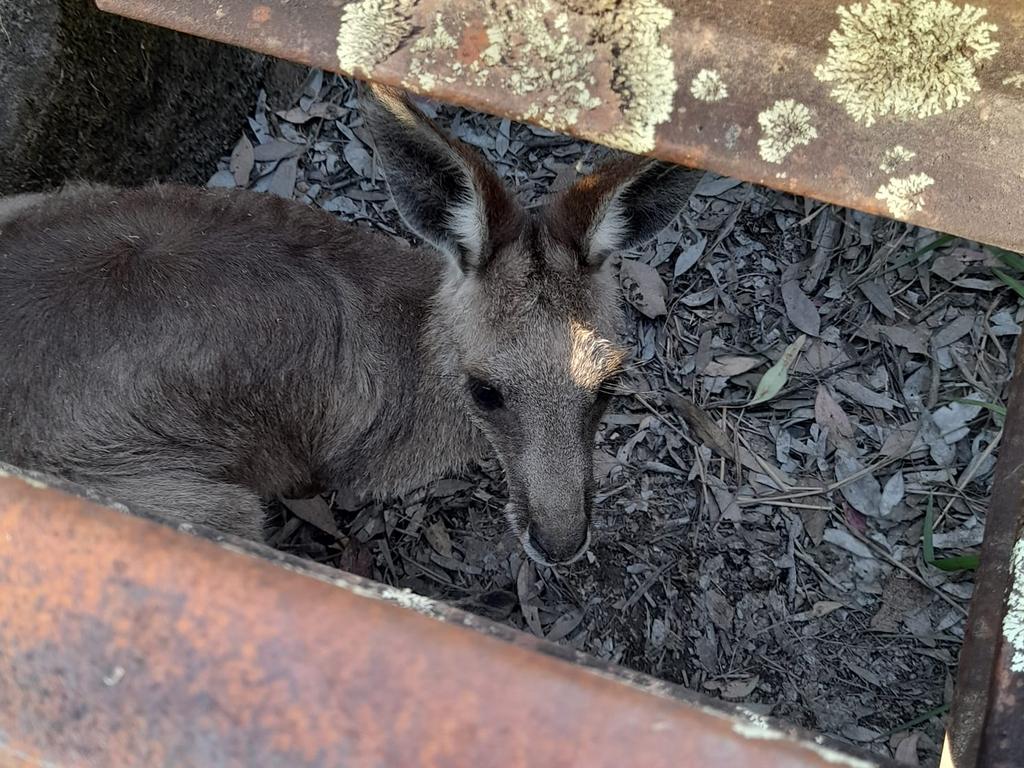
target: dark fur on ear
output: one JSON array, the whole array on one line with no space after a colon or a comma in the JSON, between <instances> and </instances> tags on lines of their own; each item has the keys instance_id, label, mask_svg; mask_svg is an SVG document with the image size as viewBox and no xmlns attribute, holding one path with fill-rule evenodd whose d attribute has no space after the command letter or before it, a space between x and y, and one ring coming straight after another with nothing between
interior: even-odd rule
<instances>
[{"instance_id":1,"label":"dark fur on ear","mask_svg":"<svg viewBox=\"0 0 1024 768\"><path fill-rule=\"evenodd\" d=\"M577 254L581 262L591 268L599 267L612 252L636 248L657 235L684 207L701 177L700 173L685 167L641 157L633 157L609 163L580 180L558 198L548 210L547 227L557 240Z\"/></svg>"},{"instance_id":2,"label":"dark fur on ear","mask_svg":"<svg viewBox=\"0 0 1024 768\"><path fill-rule=\"evenodd\" d=\"M496 249L519 231L523 214L521 208L496 175L472 148L444 136L428 118L421 113L401 91L377 84L361 84L359 92L363 115L375 141L377 156L383 166L390 189L400 214L412 231L454 259L464 272L482 269Z\"/></svg>"}]
</instances>

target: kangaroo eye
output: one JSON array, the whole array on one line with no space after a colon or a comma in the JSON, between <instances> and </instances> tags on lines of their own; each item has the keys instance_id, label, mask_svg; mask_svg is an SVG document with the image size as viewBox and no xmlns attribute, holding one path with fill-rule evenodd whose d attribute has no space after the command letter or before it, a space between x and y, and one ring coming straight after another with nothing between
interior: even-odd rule
<instances>
[{"instance_id":1,"label":"kangaroo eye","mask_svg":"<svg viewBox=\"0 0 1024 768\"><path fill-rule=\"evenodd\" d=\"M471 376L467 383L467 388L474 401L482 410L491 411L501 408L504 404L504 398L499 389L487 382Z\"/></svg>"}]
</instances>

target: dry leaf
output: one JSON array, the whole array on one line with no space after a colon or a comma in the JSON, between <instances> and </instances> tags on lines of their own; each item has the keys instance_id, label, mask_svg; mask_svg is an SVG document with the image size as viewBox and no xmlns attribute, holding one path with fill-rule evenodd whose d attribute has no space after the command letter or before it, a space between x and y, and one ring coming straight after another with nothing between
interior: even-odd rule
<instances>
[{"instance_id":1,"label":"dry leaf","mask_svg":"<svg viewBox=\"0 0 1024 768\"><path fill-rule=\"evenodd\" d=\"M231 171L227 170L219 170L210 178L206 184L207 188L234 188L236 185L235 179Z\"/></svg>"},{"instance_id":2,"label":"dry leaf","mask_svg":"<svg viewBox=\"0 0 1024 768\"><path fill-rule=\"evenodd\" d=\"M815 404L815 419L819 426L829 429L830 433L840 435L846 438L853 438L853 428L847 415L840 406L829 393L824 385L819 384Z\"/></svg>"},{"instance_id":3,"label":"dry leaf","mask_svg":"<svg viewBox=\"0 0 1024 768\"><path fill-rule=\"evenodd\" d=\"M687 399L672 392L667 392L666 398L671 406L684 420L697 438L721 456L735 462L735 457L732 444L726 434L705 412Z\"/></svg>"},{"instance_id":4,"label":"dry leaf","mask_svg":"<svg viewBox=\"0 0 1024 768\"><path fill-rule=\"evenodd\" d=\"M967 424L979 415L982 407L958 402L952 402L935 410L932 414L932 419L942 438L949 445L954 445L969 433ZM967 399L981 400L982 396L972 392L972 396Z\"/></svg>"},{"instance_id":5,"label":"dry leaf","mask_svg":"<svg viewBox=\"0 0 1024 768\"><path fill-rule=\"evenodd\" d=\"M707 376L724 377L730 377L740 375L761 365L764 361L759 358L739 356L723 356L714 359L705 367L704 372Z\"/></svg>"},{"instance_id":6,"label":"dry leaf","mask_svg":"<svg viewBox=\"0 0 1024 768\"><path fill-rule=\"evenodd\" d=\"M898 426L887 436L880 450L881 455L886 458L906 455L911 450L920 428L920 422L916 420L909 423Z\"/></svg>"},{"instance_id":7,"label":"dry leaf","mask_svg":"<svg viewBox=\"0 0 1024 768\"><path fill-rule=\"evenodd\" d=\"M856 382L843 378L839 378L834 383L835 388L854 400L866 406L880 408L890 412L899 403L885 395L873 391Z\"/></svg>"},{"instance_id":8,"label":"dry leaf","mask_svg":"<svg viewBox=\"0 0 1024 768\"><path fill-rule=\"evenodd\" d=\"M282 503L297 517L324 532L340 540L344 536L338 528L329 505L322 497L316 496L308 499L281 499Z\"/></svg>"},{"instance_id":9,"label":"dry leaf","mask_svg":"<svg viewBox=\"0 0 1024 768\"><path fill-rule=\"evenodd\" d=\"M802 332L809 335L816 336L820 335L820 316L816 307L803 292L797 280L790 280L782 284L781 292L787 315L795 327Z\"/></svg>"},{"instance_id":10,"label":"dry leaf","mask_svg":"<svg viewBox=\"0 0 1024 768\"><path fill-rule=\"evenodd\" d=\"M953 343L972 331L976 319L973 313L963 314L944 326L936 332L933 338L933 342L936 349L940 349Z\"/></svg>"},{"instance_id":11,"label":"dry leaf","mask_svg":"<svg viewBox=\"0 0 1024 768\"><path fill-rule=\"evenodd\" d=\"M334 119L341 115L341 110L337 105L327 102L316 102L310 106L309 111L296 107L282 111L276 112L277 116L290 123L299 125L315 118L321 118Z\"/></svg>"},{"instance_id":12,"label":"dry leaf","mask_svg":"<svg viewBox=\"0 0 1024 768\"><path fill-rule=\"evenodd\" d=\"M831 543L859 557L866 558L872 558L873 554L867 546L847 531L836 528L829 528L825 530L823 538L826 542Z\"/></svg>"},{"instance_id":13,"label":"dry leaf","mask_svg":"<svg viewBox=\"0 0 1024 768\"><path fill-rule=\"evenodd\" d=\"M281 161L273 173L269 189L270 193L284 198L289 199L293 196L297 173L298 160L295 156Z\"/></svg>"},{"instance_id":14,"label":"dry leaf","mask_svg":"<svg viewBox=\"0 0 1024 768\"><path fill-rule=\"evenodd\" d=\"M882 491L879 508L879 512L882 517L887 517L891 512L903 499L905 491L905 483L902 471L898 471L892 475L886 483Z\"/></svg>"},{"instance_id":15,"label":"dry leaf","mask_svg":"<svg viewBox=\"0 0 1024 768\"><path fill-rule=\"evenodd\" d=\"M727 699L745 699L750 696L760 683L760 677L756 675L748 679L732 681L727 684L720 689L721 695Z\"/></svg>"},{"instance_id":16,"label":"dry leaf","mask_svg":"<svg viewBox=\"0 0 1024 768\"><path fill-rule=\"evenodd\" d=\"M441 555L450 559L453 553L451 541L448 532L441 520L437 520L424 530L424 536L430 545Z\"/></svg>"},{"instance_id":17,"label":"dry leaf","mask_svg":"<svg viewBox=\"0 0 1024 768\"><path fill-rule=\"evenodd\" d=\"M931 264L931 271L940 277L952 283L961 273L965 272L966 266L960 258L954 255L948 254L943 254L934 258Z\"/></svg>"},{"instance_id":18,"label":"dry leaf","mask_svg":"<svg viewBox=\"0 0 1024 768\"><path fill-rule=\"evenodd\" d=\"M627 291L627 298L641 313L652 319L667 314L666 301L669 291L657 270L646 263L633 259L626 258L621 262L620 275L634 283L637 291Z\"/></svg>"},{"instance_id":19,"label":"dry leaf","mask_svg":"<svg viewBox=\"0 0 1024 768\"><path fill-rule=\"evenodd\" d=\"M233 149L229 161L229 166L236 185L243 188L249 186L250 175L254 165L254 149L249 139L243 134Z\"/></svg>"},{"instance_id":20,"label":"dry leaf","mask_svg":"<svg viewBox=\"0 0 1024 768\"><path fill-rule=\"evenodd\" d=\"M788 346L780 358L762 377L753 398L748 404L752 406L769 400L779 393L788 379L789 369L799 354L806 340L806 335L802 334Z\"/></svg>"},{"instance_id":21,"label":"dry leaf","mask_svg":"<svg viewBox=\"0 0 1024 768\"><path fill-rule=\"evenodd\" d=\"M881 489L876 479L869 473L864 473L856 479L844 483L840 489L843 496L854 509L867 516L876 517L880 516L881 494ZM863 471L865 467L856 457L844 451L837 450L835 458L835 474L837 481L843 482Z\"/></svg>"},{"instance_id":22,"label":"dry leaf","mask_svg":"<svg viewBox=\"0 0 1024 768\"><path fill-rule=\"evenodd\" d=\"M815 618L822 618L840 608L845 607L842 603L831 601L819 601L814 603L812 609L812 613Z\"/></svg>"},{"instance_id":23,"label":"dry leaf","mask_svg":"<svg viewBox=\"0 0 1024 768\"><path fill-rule=\"evenodd\" d=\"M898 346L904 347L909 351L916 354L927 354L927 338L921 330L917 329L909 329L896 326L882 326L878 330Z\"/></svg>"},{"instance_id":24,"label":"dry leaf","mask_svg":"<svg viewBox=\"0 0 1024 768\"><path fill-rule=\"evenodd\" d=\"M920 766L918 754L918 743L922 734L918 730L911 733L899 743L895 750L894 756L897 763L913 768Z\"/></svg>"},{"instance_id":25,"label":"dry leaf","mask_svg":"<svg viewBox=\"0 0 1024 768\"><path fill-rule=\"evenodd\" d=\"M303 152L306 147L280 139L275 139L268 142L255 146L253 149L254 160L257 162L275 162L291 156L295 156Z\"/></svg>"},{"instance_id":26,"label":"dry leaf","mask_svg":"<svg viewBox=\"0 0 1024 768\"><path fill-rule=\"evenodd\" d=\"M684 248L676 260L674 267L673 276L678 277L684 274L695 265L703 254L707 241L706 236L702 235L696 242Z\"/></svg>"},{"instance_id":27,"label":"dry leaf","mask_svg":"<svg viewBox=\"0 0 1024 768\"><path fill-rule=\"evenodd\" d=\"M895 308L888 291L879 279L861 283L858 287L876 310L888 319L891 320L895 318Z\"/></svg>"},{"instance_id":28,"label":"dry leaf","mask_svg":"<svg viewBox=\"0 0 1024 768\"><path fill-rule=\"evenodd\" d=\"M372 178L372 171L373 161L371 156L364 146L355 142L348 142L343 149L343 156L347 163L362 177Z\"/></svg>"}]
</instances>

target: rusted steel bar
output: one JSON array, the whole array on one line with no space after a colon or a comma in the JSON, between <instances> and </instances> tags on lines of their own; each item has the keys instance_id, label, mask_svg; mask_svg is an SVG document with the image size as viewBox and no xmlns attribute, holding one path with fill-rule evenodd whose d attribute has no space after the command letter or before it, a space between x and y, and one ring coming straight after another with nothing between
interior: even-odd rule
<instances>
[{"instance_id":1,"label":"rusted steel bar","mask_svg":"<svg viewBox=\"0 0 1024 768\"><path fill-rule=\"evenodd\" d=\"M326 69L398 85L420 94L616 146L1018 250L1024 246L1024 125L1024 19L1019 0L991 0L979 6L935 0L875 0L844 6L835 0L763 3L736 0L500 0L488 3L463 0L173 0L95 0L101 9Z\"/></svg>"},{"instance_id":2,"label":"rusted steel bar","mask_svg":"<svg viewBox=\"0 0 1024 768\"><path fill-rule=\"evenodd\" d=\"M755 716L736 717L694 695L590 659L584 668L573 653L421 598L249 545L204 539L9 475L0 477L0 766L290 766L331 766L389 768L559 766L672 768L732 766L807 768L863 768L883 764L780 730Z\"/></svg>"},{"instance_id":3,"label":"rusted steel bar","mask_svg":"<svg viewBox=\"0 0 1024 768\"><path fill-rule=\"evenodd\" d=\"M992 501L988 512L979 570L972 599L965 640L960 656L960 669L942 765L946 768L1019 768L1024 762L1024 344L1019 343L1002 444L995 475Z\"/></svg>"}]
</instances>

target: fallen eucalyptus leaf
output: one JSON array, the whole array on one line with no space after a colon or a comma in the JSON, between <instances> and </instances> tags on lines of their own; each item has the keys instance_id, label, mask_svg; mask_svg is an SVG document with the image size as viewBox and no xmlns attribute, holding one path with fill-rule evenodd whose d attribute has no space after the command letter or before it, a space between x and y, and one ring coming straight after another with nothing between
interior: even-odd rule
<instances>
[{"instance_id":1,"label":"fallen eucalyptus leaf","mask_svg":"<svg viewBox=\"0 0 1024 768\"><path fill-rule=\"evenodd\" d=\"M751 406L765 402L778 394L788 379L789 370L799 354L806 340L806 335L802 334L787 347L778 361L764 374L759 383L753 399L747 404Z\"/></svg>"}]
</instances>

